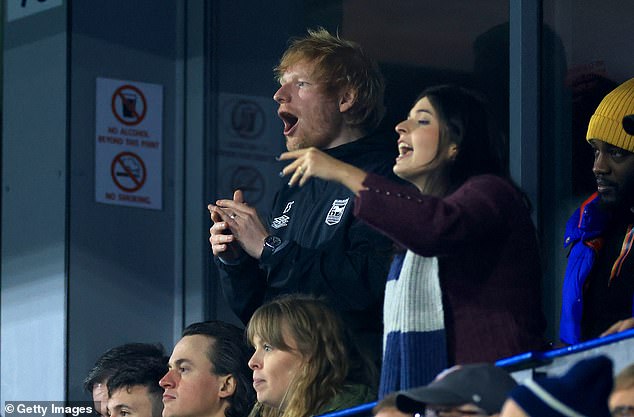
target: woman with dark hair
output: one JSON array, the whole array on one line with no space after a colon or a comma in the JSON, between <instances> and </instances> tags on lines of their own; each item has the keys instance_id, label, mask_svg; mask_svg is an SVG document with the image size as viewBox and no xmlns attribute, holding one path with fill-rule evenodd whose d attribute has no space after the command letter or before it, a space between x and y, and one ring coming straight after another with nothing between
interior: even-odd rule
<instances>
[{"instance_id":1,"label":"woman with dark hair","mask_svg":"<svg viewBox=\"0 0 634 417\"><path fill-rule=\"evenodd\" d=\"M399 155L393 168L394 173L414 186L400 185L332 158L315 149L308 149L283 153L280 160L295 160L283 169L282 175L291 175L289 184L301 186L308 181L337 181L356 193L354 212L356 216L394 240L405 251L396 255L387 281L384 305L384 347L380 394L427 384L441 370L456 363L491 362L504 357L544 347L542 336L545 326L541 305L541 269L536 235L526 197L508 178L502 136L496 131L485 102L475 93L461 87L444 85L428 88L419 96L406 119L397 125Z\"/></svg>"},{"instance_id":2,"label":"woman with dark hair","mask_svg":"<svg viewBox=\"0 0 634 417\"><path fill-rule=\"evenodd\" d=\"M309 417L347 408L374 400L376 396L376 390L371 388L374 382L374 366L369 360L363 361L363 357L358 351L338 314L322 300L306 295L291 294L279 297L259 307L254 313L247 326L247 338L256 350L248 363L253 372L253 383L257 396L257 403L249 417Z\"/></svg>"}]
</instances>

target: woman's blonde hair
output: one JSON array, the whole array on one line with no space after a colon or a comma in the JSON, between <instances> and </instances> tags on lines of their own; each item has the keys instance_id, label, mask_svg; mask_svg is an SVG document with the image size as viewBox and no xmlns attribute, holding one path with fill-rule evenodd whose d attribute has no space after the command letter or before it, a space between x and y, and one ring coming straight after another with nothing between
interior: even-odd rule
<instances>
[{"instance_id":1,"label":"woman's blonde hair","mask_svg":"<svg viewBox=\"0 0 634 417\"><path fill-rule=\"evenodd\" d=\"M347 336L341 318L323 301L306 295L287 295L276 299L258 308L250 320L246 330L248 339L253 344L255 335L275 348L286 351L293 351L284 339L284 335L291 337L297 346L296 352L304 359L299 372L290 383L280 408L274 408L260 403L253 411L264 417L308 417L314 415L336 395L343 388L349 370L348 359Z\"/></svg>"}]
</instances>

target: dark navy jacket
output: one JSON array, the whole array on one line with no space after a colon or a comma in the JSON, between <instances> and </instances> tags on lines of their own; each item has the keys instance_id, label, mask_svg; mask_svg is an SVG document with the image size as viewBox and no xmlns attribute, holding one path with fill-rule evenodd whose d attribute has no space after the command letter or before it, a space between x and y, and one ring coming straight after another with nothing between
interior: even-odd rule
<instances>
[{"instance_id":1,"label":"dark navy jacket","mask_svg":"<svg viewBox=\"0 0 634 417\"><path fill-rule=\"evenodd\" d=\"M249 257L238 265L225 265L216 258L216 262L221 270L221 285L232 310L246 323L258 306L280 294L300 292L325 297L341 314L354 333L365 341L368 337L375 346L372 350L379 354L382 329L382 305L385 282L391 259L392 245L390 240L357 219L353 216L354 193L340 184L312 178L302 187L284 187L276 194L272 210L268 215L268 226L271 233L281 238L283 243L275 253L260 261ZM372 135L325 151L329 155L369 172L390 177L397 150L394 139Z\"/></svg>"}]
</instances>

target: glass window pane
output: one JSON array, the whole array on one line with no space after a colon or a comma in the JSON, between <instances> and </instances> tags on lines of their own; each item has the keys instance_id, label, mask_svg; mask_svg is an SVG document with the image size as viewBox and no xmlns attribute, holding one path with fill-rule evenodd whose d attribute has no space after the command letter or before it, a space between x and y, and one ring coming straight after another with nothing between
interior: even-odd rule
<instances>
[{"instance_id":1,"label":"glass window pane","mask_svg":"<svg viewBox=\"0 0 634 417\"><path fill-rule=\"evenodd\" d=\"M593 155L585 139L589 119L603 97L616 86L634 75L634 62L631 58L631 46L634 41L632 26L634 3L614 0L583 0L579 1L563 0L544 0L543 5L543 18L542 47L543 51L542 94L541 188L542 240L546 275L544 279L545 303L553 337L557 339L561 291L566 262L567 251L563 249L563 235L567 219L572 213L596 188L592 168Z\"/></svg>"}]
</instances>

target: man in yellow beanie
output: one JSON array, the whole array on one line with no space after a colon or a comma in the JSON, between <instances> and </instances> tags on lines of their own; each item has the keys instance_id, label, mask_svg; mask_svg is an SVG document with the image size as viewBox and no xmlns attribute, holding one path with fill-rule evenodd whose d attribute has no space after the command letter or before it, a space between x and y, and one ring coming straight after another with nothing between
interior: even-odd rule
<instances>
[{"instance_id":1,"label":"man in yellow beanie","mask_svg":"<svg viewBox=\"0 0 634 417\"><path fill-rule=\"evenodd\" d=\"M567 223L564 246L570 249L563 288L562 311L560 325L560 338L563 342L571 344L634 327L634 253L630 254L634 239L634 136L630 126L634 112L634 77L619 86L605 97L596 110L589 123L586 139L594 150L594 163L592 169L596 179L597 191L578 208Z\"/></svg>"}]
</instances>

